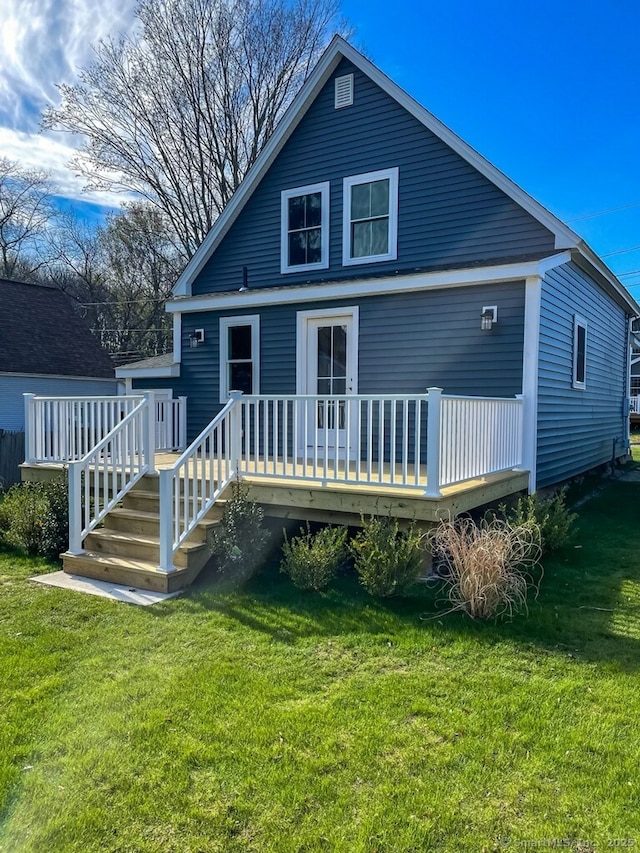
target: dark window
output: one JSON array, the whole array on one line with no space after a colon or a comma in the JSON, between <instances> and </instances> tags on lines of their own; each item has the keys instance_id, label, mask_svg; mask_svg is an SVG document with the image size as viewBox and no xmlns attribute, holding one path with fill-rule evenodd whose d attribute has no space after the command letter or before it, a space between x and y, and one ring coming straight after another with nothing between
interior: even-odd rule
<instances>
[{"instance_id":1,"label":"dark window","mask_svg":"<svg viewBox=\"0 0 640 853\"><path fill-rule=\"evenodd\" d=\"M241 391L246 394L253 394L253 364L252 341L252 325L239 325L228 327L228 361L227 374L229 391L234 390Z\"/></svg>"},{"instance_id":2,"label":"dark window","mask_svg":"<svg viewBox=\"0 0 640 853\"><path fill-rule=\"evenodd\" d=\"M288 266L300 266L321 263L322 259L322 195L320 191L308 194L288 198L288 220L287 224L288 238Z\"/></svg>"},{"instance_id":3,"label":"dark window","mask_svg":"<svg viewBox=\"0 0 640 853\"><path fill-rule=\"evenodd\" d=\"M586 322L576 317L574 320L574 347L573 370L573 386L581 389L585 387L586 381L586 339L587 329Z\"/></svg>"}]
</instances>

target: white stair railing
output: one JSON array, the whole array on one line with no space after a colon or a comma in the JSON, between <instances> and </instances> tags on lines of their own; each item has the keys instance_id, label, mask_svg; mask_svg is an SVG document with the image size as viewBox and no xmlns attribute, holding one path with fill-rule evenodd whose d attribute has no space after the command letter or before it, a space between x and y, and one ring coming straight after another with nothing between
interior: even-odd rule
<instances>
[{"instance_id":1,"label":"white stair railing","mask_svg":"<svg viewBox=\"0 0 640 853\"><path fill-rule=\"evenodd\" d=\"M231 399L208 426L200 434L183 453L171 468L159 470L160 558L160 569L168 572L174 570L174 554L210 509L218 498L240 470L241 423L238 403L240 392L231 392Z\"/></svg>"},{"instance_id":2,"label":"white stair railing","mask_svg":"<svg viewBox=\"0 0 640 853\"><path fill-rule=\"evenodd\" d=\"M144 474L154 470L154 430L155 426L153 394L139 400L136 406L121 420L80 460L69 462L69 553L82 554L84 539Z\"/></svg>"},{"instance_id":3,"label":"white stair railing","mask_svg":"<svg viewBox=\"0 0 640 853\"><path fill-rule=\"evenodd\" d=\"M173 399L156 398L155 408L156 412L156 426L155 430L157 451L171 451L184 450L186 446L186 404L187 398L183 396Z\"/></svg>"}]
</instances>

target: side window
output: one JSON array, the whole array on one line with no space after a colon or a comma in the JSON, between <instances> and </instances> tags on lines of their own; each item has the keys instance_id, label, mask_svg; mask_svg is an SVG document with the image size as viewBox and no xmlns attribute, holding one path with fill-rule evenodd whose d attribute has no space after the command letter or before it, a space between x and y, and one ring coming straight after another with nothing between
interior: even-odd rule
<instances>
[{"instance_id":1,"label":"side window","mask_svg":"<svg viewBox=\"0 0 640 853\"><path fill-rule=\"evenodd\" d=\"M578 315L574 315L573 356L573 366L572 387L583 391L586 387L586 361L587 339L587 321Z\"/></svg>"},{"instance_id":2,"label":"side window","mask_svg":"<svg viewBox=\"0 0 640 853\"><path fill-rule=\"evenodd\" d=\"M237 390L247 394L259 394L259 360L260 342L259 315L220 318L220 402L227 402L230 390Z\"/></svg>"},{"instance_id":3,"label":"side window","mask_svg":"<svg viewBox=\"0 0 640 853\"><path fill-rule=\"evenodd\" d=\"M281 196L281 272L285 273L303 270L323 269L329 267L329 182L282 191Z\"/></svg>"},{"instance_id":4,"label":"side window","mask_svg":"<svg viewBox=\"0 0 640 853\"><path fill-rule=\"evenodd\" d=\"M344 204L343 219L343 265L347 265L396 259L397 254L398 190L398 168L391 169L344 178L343 184Z\"/></svg>"}]
</instances>

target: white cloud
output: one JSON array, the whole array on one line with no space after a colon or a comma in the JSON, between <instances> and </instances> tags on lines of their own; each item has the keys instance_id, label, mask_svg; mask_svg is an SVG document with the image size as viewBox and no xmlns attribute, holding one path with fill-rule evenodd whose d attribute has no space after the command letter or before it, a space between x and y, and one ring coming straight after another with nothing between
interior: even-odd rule
<instances>
[{"instance_id":1,"label":"white cloud","mask_svg":"<svg viewBox=\"0 0 640 853\"><path fill-rule=\"evenodd\" d=\"M108 192L83 193L84 179L76 176L67 166L74 152L73 145L81 142L70 135L39 133L41 111L48 106L57 106L59 99L56 84L77 82L78 71L92 61L92 47L101 39L131 32L134 25L135 0L0 0L2 15L0 26L0 155L19 161L22 166L42 168L50 171L63 196L108 206L117 206L126 198L122 195Z\"/></svg>"},{"instance_id":2,"label":"white cloud","mask_svg":"<svg viewBox=\"0 0 640 853\"><path fill-rule=\"evenodd\" d=\"M62 135L56 134L56 139L51 134L22 132L0 126L0 156L4 156L11 160L18 161L21 167L43 169L49 171L60 195L66 198L90 202L107 207L116 207L131 197L124 194L105 191L96 191L84 192L85 179L76 175L68 165L75 152L72 147L64 143Z\"/></svg>"}]
</instances>

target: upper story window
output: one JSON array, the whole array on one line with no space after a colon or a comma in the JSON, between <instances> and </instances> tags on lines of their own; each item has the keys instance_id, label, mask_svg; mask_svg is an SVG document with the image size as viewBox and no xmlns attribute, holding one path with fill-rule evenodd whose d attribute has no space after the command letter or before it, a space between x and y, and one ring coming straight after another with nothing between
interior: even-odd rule
<instances>
[{"instance_id":1,"label":"upper story window","mask_svg":"<svg viewBox=\"0 0 640 853\"><path fill-rule=\"evenodd\" d=\"M281 273L329 268L329 182L325 182L283 191L281 195Z\"/></svg>"},{"instance_id":2,"label":"upper story window","mask_svg":"<svg viewBox=\"0 0 640 853\"><path fill-rule=\"evenodd\" d=\"M578 315L574 315L573 367L572 387L583 391L586 387L586 358L587 336L587 321Z\"/></svg>"},{"instance_id":3,"label":"upper story window","mask_svg":"<svg viewBox=\"0 0 640 853\"><path fill-rule=\"evenodd\" d=\"M397 259L398 183L398 167L345 178L343 182L344 205L343 222L343 265L348 265Z\"/></svg>"},{"instance_id":4,"label":"upper story window","mask_svg":"<svg viewBox=\"0 0 640 853\"><path fill-rule=\"evenodd\" d=\"M259 334L260 315L241 316L220 318L219 324L220 340L220 402L226 403L231 390L236 390L248 394L259 394L259 351L260 347Z\"/></svg>"}]
</instances>

